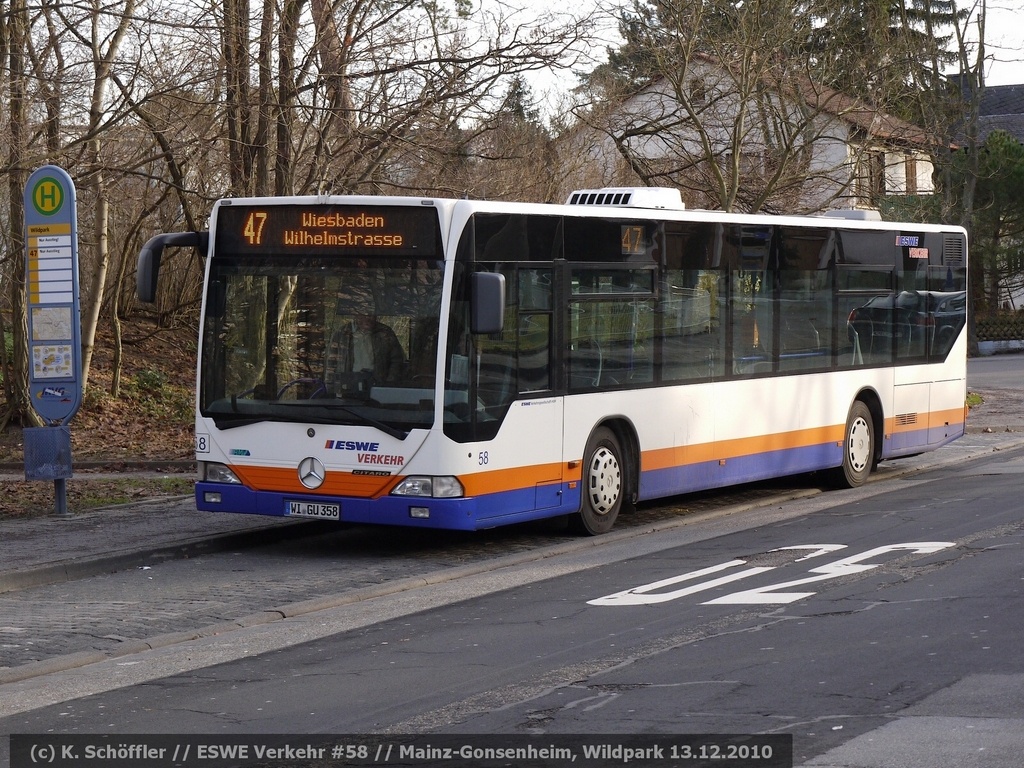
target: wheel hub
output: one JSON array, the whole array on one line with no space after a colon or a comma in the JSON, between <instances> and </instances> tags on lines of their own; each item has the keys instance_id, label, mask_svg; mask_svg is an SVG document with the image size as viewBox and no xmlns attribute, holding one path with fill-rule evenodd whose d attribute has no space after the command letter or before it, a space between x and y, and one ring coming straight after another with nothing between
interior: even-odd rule
<instances>
[{"instance_id":1,"label":"wheel hub","mask_svg":"<svg viewBox=\"0 0 1024 768\"><path fill-rule=\"evenodd\" d=\"M588 477L588 490L593 510L600 515L605 515L612 511L619 498L621 491L621 469L614 453L606 448L602 447L595 452L589 468Z\"/></svg>"},{"instance_id":2,"label":"wheel hub","mask_svg":"<svg viewBox=\"0 0 1024 768\"><path fill-rule=\"evenodd\" d=\"M868 465L871 459L870 454L870 432L869 425L862 419L856 419L851 425L848 447L849 460L852 468L857 472L862 472Z\"/></svg>"}]
</instances>

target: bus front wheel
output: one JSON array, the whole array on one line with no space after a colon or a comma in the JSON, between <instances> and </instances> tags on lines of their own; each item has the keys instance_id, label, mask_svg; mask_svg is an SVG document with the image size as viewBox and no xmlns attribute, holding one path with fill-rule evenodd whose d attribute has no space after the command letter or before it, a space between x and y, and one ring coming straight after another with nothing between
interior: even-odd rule
<instances>
[{"instance_id":1,"label":"bus front wheel","mask_svg":"<svg viewBox=\"0 0 1024 768\"><path fill-rule=\"evenodd\" d=\"M844 435L842 465L834 470L835 485L848 488L858 487L866 481L874 465L875 445L874 421L870 410L866 404L861 401L855 401L849 413Z\"/></svg>"},{"instance_id":2,"label":"bus front wheel","mask_svg":"<svg viewBox=\"0 0 1024 768\"><path fill-rule=\"evenodd\" d=\"M605 427L599 427L592 435L586 447L581 483L582 487L582 499L580 511L572 520L572 528L578 532L593 535L603 534L611 530L622 507L627 486L622 450L618 439L613 431Z\"/></svg>"}]
</instances>

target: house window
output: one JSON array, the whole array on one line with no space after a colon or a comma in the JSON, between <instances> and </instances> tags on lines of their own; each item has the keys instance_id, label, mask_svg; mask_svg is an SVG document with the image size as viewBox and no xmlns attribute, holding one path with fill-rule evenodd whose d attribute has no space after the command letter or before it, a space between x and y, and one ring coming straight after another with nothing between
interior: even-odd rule
<instances>
[{"instance_id":1,"label":"house window","mask_svg":"<svg viewBox=\"0 0 1024 768\"><path fill-rule=\"evenodd\" d=\"M885 155L883 151L867 150L862 157L860 163L860 171L858 180L859 186L858 195L863 203L873 204L885 194Z\"/></svg>"},{"instance_id":2,"label":"house window","mask_svg":"<svg viewBox=\"0 0 1024 768\"><path fill-rule=\"evenodd\" d=\"M917 195L919 191L917 181L918 170L916 157L909 153L906 157L905 173L906 181L906 195Z\"/></svg>"}]
</instances>

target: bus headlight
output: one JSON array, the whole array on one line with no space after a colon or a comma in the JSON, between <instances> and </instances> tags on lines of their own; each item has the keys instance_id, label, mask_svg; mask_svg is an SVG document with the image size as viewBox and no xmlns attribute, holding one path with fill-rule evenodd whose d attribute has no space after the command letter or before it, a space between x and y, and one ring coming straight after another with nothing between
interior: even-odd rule
<instances>
[{"instance_id":1,"label":"bus headlight","mask_svg":"<svg viewBox=\"0 0 1024 768\"><path fill-rule=\"evenodd\" d=\"M409 476L402 480L392 491L392 495L441 498L458 498L464 496L464 488L459 480L453 476Z\"/></svg>"},{"instance_id":2,"label":"bus headlight","mask_svg":"<svg viewBox=\"0 0 1024 768\"><path fill-rule=\"evenodd\" d=\"M228 466L220 463L208 462L201 462L199 469L201 479L207 482L234 484L241 484L240 480Z\"/></svg>"}]
</instances>

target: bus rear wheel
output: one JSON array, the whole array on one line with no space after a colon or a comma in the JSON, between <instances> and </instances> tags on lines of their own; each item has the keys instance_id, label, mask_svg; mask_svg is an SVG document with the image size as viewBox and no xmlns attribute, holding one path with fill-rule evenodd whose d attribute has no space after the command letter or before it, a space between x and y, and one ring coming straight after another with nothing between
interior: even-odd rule
<instances>
[{"instance_id":1,"label":"bus rear wheel","mask_svg":"<svg viewBox=\"0 0 1024 768\"><path fill-rule=\"evenodd\" d=\"M875 434L873 417L867 405L861 401L856 401L849 412L844 435L842 465L834 470L834 484L839 487L851 488L860 486L867 480L875 462Z\"/></svg>"},{"instance_id":2,"label":"bus rear wheel","mask_svg":"<svg viewBox=\"0 0 1024 768\"><path fill-rule=\"evenodd\" d=\"M577 532L592 535L607 533L613 526L622 507L627 487L622 449L614 432L606 427L600 427L592 434L585 451L582 478L582 498L580 511L572 518L571 525Z\"/></svg>"}]
</instances>

